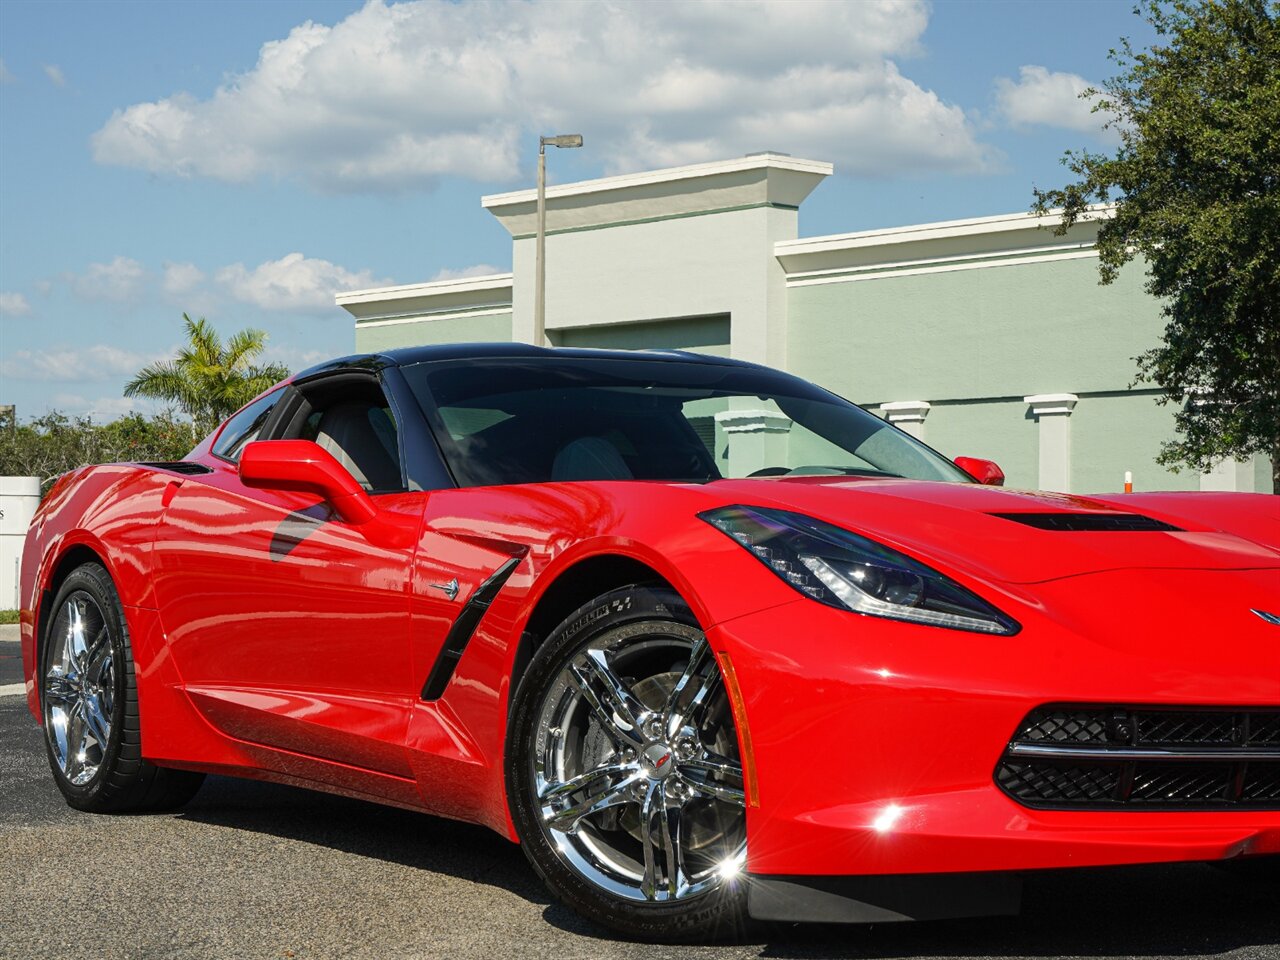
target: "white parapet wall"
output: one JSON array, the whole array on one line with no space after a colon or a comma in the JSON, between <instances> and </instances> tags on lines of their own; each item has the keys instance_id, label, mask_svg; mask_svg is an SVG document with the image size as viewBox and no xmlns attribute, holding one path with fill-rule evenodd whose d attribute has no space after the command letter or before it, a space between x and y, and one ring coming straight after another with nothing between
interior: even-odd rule
<instances>
[{"instance_id":1,"label":"white parapet wall","mask_svg":"<svg viewBox=\"0 0 1280 960\"><path fill-rule=\"evenodd\" d=\"M25 535L40 501L40 480L36 477L0 477L0 609L15 609L19 608L18 587L18 574Z\"/></svg>"},{"instance_id":2,"label":"white parapet wall","mask_svg":"<svg viewBox=\"0 0 1280 960\"><path fill-rule=\"evenodd\" d=\"M546 193L546 327L553 342L570 342L576 333L632 324L672 323L673 327L697 319L729 317L729 353L735 358L785 367L787 275L774 254L775 244L797 238L799 205L834 169L829 163L765 152L737 158L551 186ZM536 264L536 190L525 190L483 197L481 203L513 237L512 334L516 341L531 342L533 335Z\"/></svg>"},{"instance_id":3,"label":"white parapet wall","mask_svg":"<svg viewBox=\"0 0 1280 960\"><path fill-rule=\"evenodd\" d=\"M1145 293L1139 264L1105 287L1097 283L1097 233L1116 211L1108 204L1094 205L1060 235L1061 212L1003 214L800 238L799 207L833 170L829 163L766 152L730 159L552 185L546 191L546 338L555 347L690 350L776 366L844 396L949 455L979 456L999 462L1013 487L1082 492L1118 492L1129 470L1139 490L1271 490L1270 463L1263 457L1222 464L1208 474L1173 473L1158 462L1161 444L1176 435L1175 414L1152 383L1134 383L1133 357L1157 344L1165 325L1159 301ZM525 188L480 200L511 236L511 273L343 293L336 300L353 318L358 352L477 341L532 342L535 318L537 193ZM718 453L799 441L797 437L732 419L704 425Z\"/></svg>"}]
</instances>

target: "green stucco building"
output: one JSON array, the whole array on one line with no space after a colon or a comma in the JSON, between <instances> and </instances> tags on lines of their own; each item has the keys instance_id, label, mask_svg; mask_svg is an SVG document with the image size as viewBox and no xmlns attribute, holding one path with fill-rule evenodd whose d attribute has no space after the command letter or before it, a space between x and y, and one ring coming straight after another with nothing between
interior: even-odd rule
<instances>
[{"instance_id":1,"label":"green stucco building","mask_svg":"<svg viewBox=\"0 0 1280 960\"><path fill-rule=\"evenodd\" d=\"M1073 492L1117 491L1130 471L1137 489L1209 489L1271 492L1270 465L1264 458L1225 463L1209 474L1171 473L1154 462L1161 443L1173 434L1173 409L1157 405L1158 390L1134 381L1136 355L1156 343L1163 327L1157 303L1143 292L1140 271L1128 270L1112 286L1099 286L1094 239L1104 208L1060 238L1052 233L1053 220L1022 213L811 238L798 238L798 208L833 167L826 163L768 154L562 185L547 189L547 335L554 345L620 348L676 348L727 355L785 369L823 385L900 425L945 454L993 458L1005 469L1009 485ZM432 343L533 339L536 195L528 190L481 199L513 237L512 274L350 292L336 299L355 319L355 346L359 352Z\"/></svg>"}]
</instances>

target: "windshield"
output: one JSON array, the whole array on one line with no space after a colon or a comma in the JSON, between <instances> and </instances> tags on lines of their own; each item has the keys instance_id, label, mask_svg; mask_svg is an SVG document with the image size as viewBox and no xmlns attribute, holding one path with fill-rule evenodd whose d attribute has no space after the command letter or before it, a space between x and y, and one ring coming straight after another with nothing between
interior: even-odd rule
<instances>
[{"instance_id":1,"label":"windshield","mask_svg":"<svg viewBox=\"0 0 1280 960\"><path fill-rule=\"evenodd\" d=\"M892 477L959 482L972 479L939 454L860 408L802 380L773 371L697 362L582 358L545 359L485 358L460 361L429 361L401 368L439 441L445 459L459 486L475 486L580 480L648 480L702 482L725 478L813 475Z\"/></svg>"}]
</instances>

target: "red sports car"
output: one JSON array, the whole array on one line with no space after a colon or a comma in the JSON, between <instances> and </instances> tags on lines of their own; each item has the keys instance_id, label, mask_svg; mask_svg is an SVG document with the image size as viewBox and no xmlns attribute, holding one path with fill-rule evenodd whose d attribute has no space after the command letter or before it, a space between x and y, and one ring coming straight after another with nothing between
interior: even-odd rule
<instances>
[{"instance_id":1,"label":"red sports car","mask_svg":"<svg viewBox=\"0 0 1280 960\"><path fill-rule=\"evenodd\" d=\"M1019 871L1051 867L1247 857L1280 853L1280 499L1244 494L1063 495L1002 489L988 461L952 462L860 408L802 380L758 366L704 356L474 345L419 348L337 360L293 377L244 407L180 462L97 465L63 476L43 502L27 537L21 572L23 657L30 708L44 726L53 775L72 807L98 812L171 808L191 798L206 772L276 780L483 824L522 844L535 869L564 902L619 933L647 939L693 938L735 929L748 918L863 922L1017 910Z\"/></svg>"}]
</instances>

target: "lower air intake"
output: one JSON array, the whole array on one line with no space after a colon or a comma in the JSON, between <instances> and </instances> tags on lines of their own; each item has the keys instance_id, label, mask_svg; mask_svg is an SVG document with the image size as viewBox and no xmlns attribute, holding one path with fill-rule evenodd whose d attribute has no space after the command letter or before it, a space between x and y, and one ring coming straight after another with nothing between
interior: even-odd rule
<instances>
[{"instance_id":1,"label":"lower air intake","mask_svg":"<svg viewBox=\"0 0 1280 960\"><path fill-rule=\"evenodd\" d=\"M1024 806L1051 809L1133 809L1137 810L1280 809L1280 709L1210 708L1176 708L1063 705L1036 709L1021 722L997 767L994 779L1003 791Z\"/></svg>"}]
</instances>

